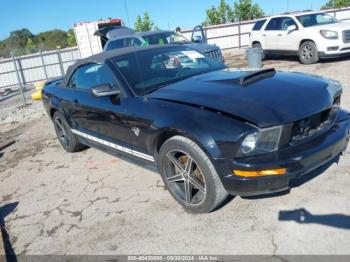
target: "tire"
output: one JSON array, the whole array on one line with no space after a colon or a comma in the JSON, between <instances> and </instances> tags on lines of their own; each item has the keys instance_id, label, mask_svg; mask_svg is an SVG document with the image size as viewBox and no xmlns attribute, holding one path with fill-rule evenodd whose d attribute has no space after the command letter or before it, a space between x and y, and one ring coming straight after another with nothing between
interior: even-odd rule
<instances>
[{"instance_id":1,"label":"tire","mask_svg":"<svg viewBox=\"0 0 350 262\"><path fill-rule=\"evenodd\" d=\"M263 49L260 43L258 41L256 44L255 42L252 46L252 48L259 48L263 51L262 54L262 60L268 59L267 58L267 57L266 53Z\"/></svg>"},{"instance_id":2,"label":"tire","mask_svg":"<svg viewBox=\"0 0 350 262\"><path fill-rule=\"evenodd\" d=\"M53 122L56 134L59 141L62 146L67 152L71 152L71 153L80 151L86 148L86 146L80 143L77 136L73 133L72 132L65 118L62 113L56 111L53 116Z\"/></svg>"},{"instance_id":3,"label":"tire","mask_svg":"<svg viewBox=\"0 0 350 262\"><path fill-rule=\"evenodd\" d=\"M160 149L158 160L159 169L164 183L175 200L183 206L186 211L193 213L208 213L212 211L226 199L228 194L224 188L218 175L212 163L208 157L199 146L190 139L180 136L174 136L165 142Z\"/></svg>"},{"instance_id":4,"label":"tire","mask_svg":"<svg viewBox=\"0 0 350 262\"><path fill-rule=\"evenodd\" d=\"M300 45L299 50L299 61L303 64L313 64L318 62L319 60L319 58L317 48L314 42L312 41L306 41Z\"/></svg>"}]
</instances>

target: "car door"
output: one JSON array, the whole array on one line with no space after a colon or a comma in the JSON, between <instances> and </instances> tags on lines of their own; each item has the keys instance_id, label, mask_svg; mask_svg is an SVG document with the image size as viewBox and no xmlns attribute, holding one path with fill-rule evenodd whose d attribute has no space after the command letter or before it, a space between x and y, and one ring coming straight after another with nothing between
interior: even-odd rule
<instances>
[{"instance_id":1,"label":"car door","mask_svg":"<svg viewBox=\"0 0 350 262\"><path fill-rule=\"evenodd\" d=\"M117 96L108 96L96 97L90 92L93 87L103 84L108 84L114 88L118 88L117 80L109 67L106 63L100 64L91 63L79 67L73 74L67 86L73 90L74 90L74 102L71 108L71 116L74 123L72 128L86 135L90 135L93 138L112 140L120 144L127 144L130 139L130 133L131 131L127 123L128 117L127 110L123 99L121 95Z\"/></svg>"},{"instance_id":2,"label":"car door","mask_svg":"<svg viewBox=\"0 0 350 262\"><path fill-rule=\"evenodd\" d=\"M292 51L296 51L298 50L298 46L301 38L301 31L299 31L299 27L295 20L291 17L284 17L281 22L281 30L279 34L278 35L278 45L277 49L280 50ZM296 27L293 29L289 29L293 26Z\"/></svg>"},{"instance_id":3,"label":"car door","mask_svg":"<svg viewBox=\"0 0 350 262\"><path fill-rule=\"evenodd\" d=\"M206 35L202 26L199 25L195 27L192 32L191 41L195 43L207 43L207 39Z\"/></svg>"},{"instance_id":4,"label":"car door","mask_svg":"<svg viewBox=\"0 0 350 262\"><path fill-rule=\"evenodd\" d=\"M277 42L282 39L281 38L280 36L281 34L283 17L275 17L270 20L267 24L264 30L263 35L263 49L268 50L274 51L280 49L280 44Z\"/></svg>"}]
</instances>

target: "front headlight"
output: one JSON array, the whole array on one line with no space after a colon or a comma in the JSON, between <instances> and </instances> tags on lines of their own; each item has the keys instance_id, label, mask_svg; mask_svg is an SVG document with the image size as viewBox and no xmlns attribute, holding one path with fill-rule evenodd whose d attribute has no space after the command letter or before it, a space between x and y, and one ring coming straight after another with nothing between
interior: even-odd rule
<instances>
[{"instance_id":1,"label":"front headlight","mask_svg":"<svg viewBox=\"0 0 350 262\"><path fill-rule=\"evenodd\" d=\"M338 37L338 32L329 30L320 30L320 34L325 38L330 39L338 39L339 35Z\"/></svg>"},{"instance_id":2,"label":"front headlight","mask_svg":"<svg viewBox=\"0 0 350 262\"><path fill-rule=\"evenodd\" d=\"M246 136L243 140L237 154L238 157L254 155L272 152L277 150L280 140L282 132L282 126L275 127L262 129Z\"/></svg>"}]
</instances>

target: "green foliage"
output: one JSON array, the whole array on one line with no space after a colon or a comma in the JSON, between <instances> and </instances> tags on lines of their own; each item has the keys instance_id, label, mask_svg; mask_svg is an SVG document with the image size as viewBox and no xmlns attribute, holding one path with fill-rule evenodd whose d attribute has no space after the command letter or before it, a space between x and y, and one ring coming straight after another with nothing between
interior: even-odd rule
<instances>
[{"instance_id":1,"label":"green foliage","mask_svg":"<svg viewBox=\"0 0 350 262\"><path fill-rule=\"evenodd\" d=\"M53 29L55 30L40 33L35 37L36 39L37 46L41 49L49 49L63 48L68 46L67 41L67 33L64 31L56 29Z\"/></svg>"},{"instance_id":2,"label":"green foliage","mask_svg":"<svg viewBox=\"0 0 350 262\"><path fill-rule=\"evenodd\" d=\"M240 21L251 20L260 18L264 16L264 12L263 11L258 4L252 4L252 0L238 0L240 1L234 3L235 14L236 18Z\"/></svg>"},{"instance_id":3,"label":"green foliage","mask_svg":"<svg viewBox=\"0 0 350 262\"><path fill-rule=\"evenodd\" d=\"M321 9L325 9L340 8L346 7L350 6L350 0L328 0L328 1L325 5L321 7Z\"/></svg>"},{"instance_id":4,"label":"green foliage","mask_svg":"<svg viewBox=\"0 0 350 262\"><path fill-rule=\"evenodd\" d=\"M136 21L134 25L134 31L137 32L145 32L157 29L158 27L154 25L154 24L151 20L149 15L148 12L145 12L143 18L139 15L137 16Z\"/></svg>"},{"instance_id":5,"label":"green foliage","mask_svg":"<svg viewBox=\"0 0 350 262\"><path fill-rule=\"evenodd\" d=\"M209 9L206 10L207 17L203 25L207 26L208 25L222 24L235 21L234 11L232 9L228 4L226 4L225 0L221 0L220 3L221 4L217 7L213 6Z\"/></svg>"},{"instance_id":6,"label":"green foliage","mask_svg":"<svg viewBox=\"0 0 350 262\"><path fill-rule=\"evenodd\" d=\"M16 30L11 32L9 37L5 40L5 43L6 47L11 47L15 49L25 47L28 41L28 39L33 38L34 38L34 35L27 29L24 28L20 30Z\"/></svg>"},{"instance_id":7,"label":"green foliage","mask_svg":"<svg viewBox=\"0 0 350 262\"><path fill-rule=\"evenodd\" d=\"M229 22L249 20L256 19L264 16L264 13L258 4L252 4L252 0L239 0L234 3L233 8L228 4L226 4L225 0L221 0L220 5L217 7L213 6L209 9L206 10L207 17L203 25L207 26L208 25L224 24Z\"/></svg>"},{"instance_id":8,"label":"green foliage","mask_svg":"<svg viewBox=\"0 0 350 262\"><path fill-rule=\"evenodd\" d=\"M35 43L33 38L29 38L27 42L26 48L27 47L29 49L35 49L36 47L36 43Z\"/></svg>"},{"instance_id":9,"label":"green foliage","mask_svg":"<svg viewBox=\"0 0 350 262\"><path fill-rule=\"evenodd\" d=\"M67 46L69 47L73 47L77 45L76 39L75 36L74 31L73 29L69 29L67 32Z\"/></svg>"},{"instance_id":10,"label":"green foliage","mask_svg":"<svg viewBox=\"0 0 350 262\"><path fill-rule=\"evenodd\" d=\"M8 38L0 42L0 57L9 57L11 53L11 50L15 50L15 55L22 55L30 53L36 52L40 49L45 50L51 50L59 48L73 47L76 46L76 41L74 31L71 29L66 32L58 29L53 30L40 33L36 35L32 34L28 29L22 29L11 32Z\"/></svg>"}]
</instances>

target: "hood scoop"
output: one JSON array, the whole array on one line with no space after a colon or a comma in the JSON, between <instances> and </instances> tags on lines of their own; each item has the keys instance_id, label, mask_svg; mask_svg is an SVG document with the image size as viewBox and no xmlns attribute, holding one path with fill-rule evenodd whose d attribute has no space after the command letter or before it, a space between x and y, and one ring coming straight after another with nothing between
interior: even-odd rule
<instances>
[{"instance_id":1,"label":"hood scoop","mask_svg":"<svg viewBox=\"0 0 350 262\"><path fill-rule=\"evenodd\" d=\"M246 86L253 83L263 79L274 77L274 76L276 72L274 68L268 68L270 69L265 69L253 72L251 72L247 74L242 76L239 80L240 85L242 86Z\"/></svg>"},{"instance_id":2,"label":"hood scoop","mask_svg":"<svg viewBox=\"0 0 350 262\"><path fill-rule=\"evenodd\" d=\"M215 82L222 83L239 85L240 86L245 87L256 82L264 79L271 78L275 76L276 72L274 68L271 68L267 69L258 70L250 71L239 71L241 70L233 71L221 71L221 73L214 76L209 76L200 78L200 81L207 82Z\"/></svg>"}]
</instances>

